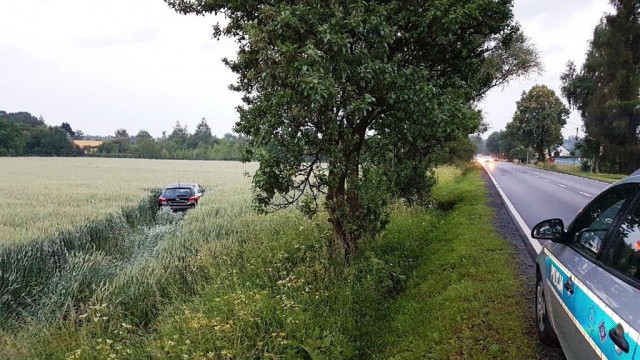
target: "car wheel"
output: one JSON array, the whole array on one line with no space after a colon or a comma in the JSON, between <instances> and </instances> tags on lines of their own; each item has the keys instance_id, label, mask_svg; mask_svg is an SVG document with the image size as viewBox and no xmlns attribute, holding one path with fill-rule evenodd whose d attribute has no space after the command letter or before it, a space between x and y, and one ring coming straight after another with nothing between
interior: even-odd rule
<instances>
[{"instance_id":1,"label":"car wheel","mask_svg":"<svg viewBox=\"0 0 640 360\"><path fill-rule=\"evenodd\" d=\"M556 341L555 333L551 326L547 311L547 307L544 289L544 285L542 280L538 275L537 280L535 301L536 323L536 327L539 338L541 342L547 345L555 345Z\"/></svg>"}]
</instances>

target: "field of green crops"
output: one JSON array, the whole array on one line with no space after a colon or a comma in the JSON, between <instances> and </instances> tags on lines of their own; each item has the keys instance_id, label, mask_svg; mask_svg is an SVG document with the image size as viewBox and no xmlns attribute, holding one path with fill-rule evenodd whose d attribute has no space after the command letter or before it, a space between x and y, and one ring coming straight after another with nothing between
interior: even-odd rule
<instances>
[{"instance_id":1,"label":"field of green crops","mask_svg":"<svg viewBox=\"0 0 640 360\"><path fill-rule=\"evenodd\" d=\"M249 179L242 174L256 168L256 164L243 164L235 162L123 159L73 158L0 158L0 190L3 205L0 209L0 243L21 241L48 237L58 232L119 211L124 205L136 205L153 188L163 187L168 183L183 181L199 182L211 191L233 194L248 193ZM206 204L209 199L206 195L202 201Z\"/></svg>"}]
</instances>

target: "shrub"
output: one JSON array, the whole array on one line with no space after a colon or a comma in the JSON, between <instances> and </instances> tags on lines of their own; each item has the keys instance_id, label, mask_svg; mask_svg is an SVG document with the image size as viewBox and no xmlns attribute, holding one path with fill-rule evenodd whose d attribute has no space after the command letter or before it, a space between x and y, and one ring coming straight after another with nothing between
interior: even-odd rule
<instances>
[{"instance_id":1,"label":"shrub","mask_svg":"<svg viewBox=\"0 0 640 360\"><path fill-rule=\"evenodd\" d=\"M590 161L585 159L586 160L582 160L580 164L580 170L583 172L590 172L591 170L591 166Z\"/></svg>"}]
</instances>

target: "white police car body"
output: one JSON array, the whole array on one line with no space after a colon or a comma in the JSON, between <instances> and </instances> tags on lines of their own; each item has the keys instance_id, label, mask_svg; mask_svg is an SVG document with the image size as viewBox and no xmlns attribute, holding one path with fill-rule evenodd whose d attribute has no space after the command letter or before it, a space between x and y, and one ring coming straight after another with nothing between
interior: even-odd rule
<instances>
[{"instance_id":1,"label":"white police car body","mask_svg":"<svg viewBox=\"0 0 640 360\"><path fill-rule=\"evenodd\" d=\"M546 220L535 226L531 233L533 238L550 241L544 245L536 261L536 307L537 329L541 340L546 343L554 342L557 337L568 359L640 359L640 349L638 349L640 325L640 176L632 176L607 188L584 208L566 228L561 219Z\"/></svg>"}]
</instances>

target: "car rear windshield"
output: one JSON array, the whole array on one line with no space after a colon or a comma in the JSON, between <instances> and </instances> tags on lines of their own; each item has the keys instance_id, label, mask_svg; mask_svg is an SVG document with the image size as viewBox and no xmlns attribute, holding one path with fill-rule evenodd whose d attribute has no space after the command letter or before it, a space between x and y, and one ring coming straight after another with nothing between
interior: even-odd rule
<instances>
[{"instance_id":1,"label":"car rear windshield","mask_svg":"<svg viewBox=\"0 0 640 360\"><path fill-rule=\"evenodd\" d=\"M163 193L163 197L167 198L188 197L192 195L193 195L193 189L189 188L171 188L167 189L164 189Z\"/></svg>"}]
</instances>

